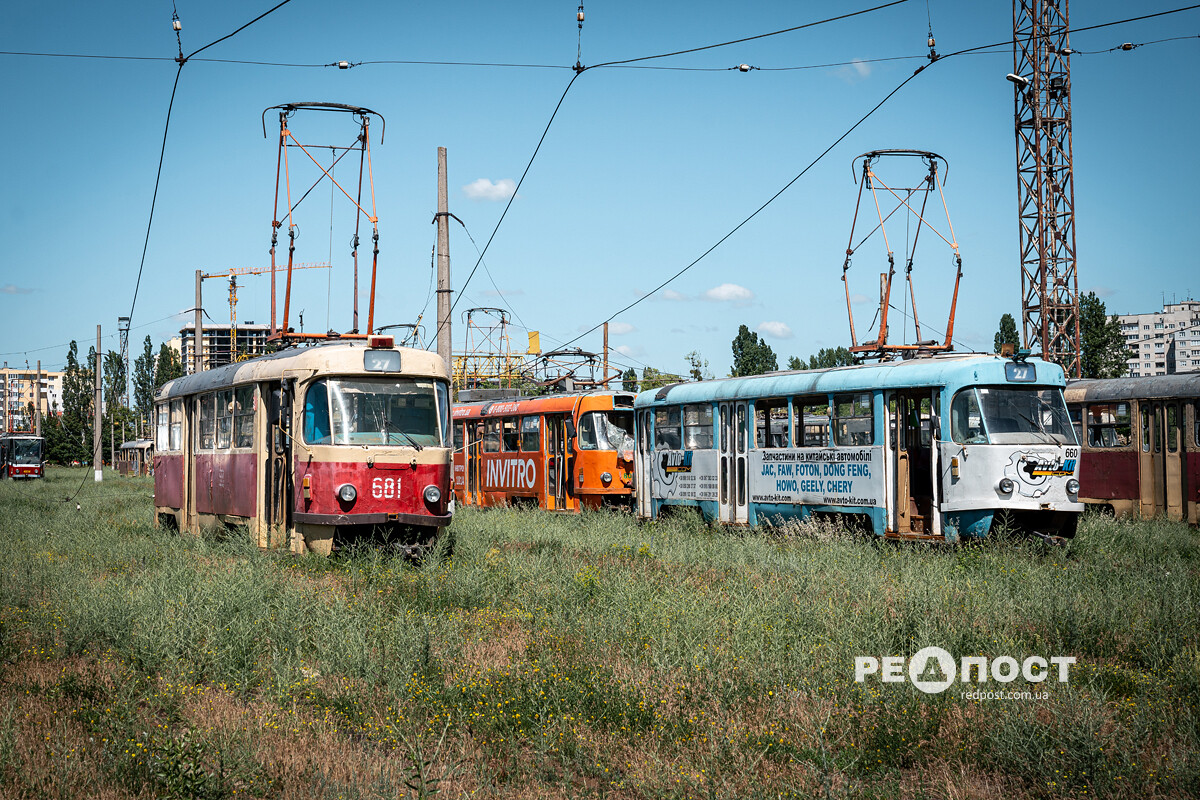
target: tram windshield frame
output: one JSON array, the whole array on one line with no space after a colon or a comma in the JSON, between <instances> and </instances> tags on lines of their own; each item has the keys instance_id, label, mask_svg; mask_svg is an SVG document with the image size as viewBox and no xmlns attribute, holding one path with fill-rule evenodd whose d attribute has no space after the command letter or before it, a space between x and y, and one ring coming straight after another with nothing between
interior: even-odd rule
<instances>
[{"instance_id":1,"label":"tram windshield frame","mask_svg":"<svg viewBox=\"0 0 1200 800\"><path fill-rule=\"evenodd\" d=\"M1078 446L1079 442L1060 387L1036 386L1001 386L968 387L956 393L951 406L951 439L962 444L1049 445Z\"/></svg>"},{"instance_id":2,"label":"tram windshield frame","mask_svg":"<svg viewBox=\"0 0 1200 800\"><path fill-rule=\"evenodd\" d=\"M10 464L17 466L36 466L42 463L43 440L39 438L13 438L8 439L8 460Z\"/></svg>"},{"instance_id":3,"label":"tram windshield frame","mask_svg":"<svg viewBox=\"0 0 1200 800\"><path fill-rule=\"evenodd\" d=\"M378 446L444 447L451 434L449 419L450 408L448 387L444 381L422 377L375 377L348 376L318 379L309 385L305 393L302 427L305 442L309 444L347 446Z\"/></svg>"}]
</instances>

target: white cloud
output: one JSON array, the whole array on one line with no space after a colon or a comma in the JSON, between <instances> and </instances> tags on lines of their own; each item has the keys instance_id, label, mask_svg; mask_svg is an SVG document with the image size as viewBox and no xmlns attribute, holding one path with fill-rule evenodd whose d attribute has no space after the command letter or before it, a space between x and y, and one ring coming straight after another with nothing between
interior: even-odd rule
<instances>
[{"instance_id":1,"label":"white cloud","mask_svg":"<svg viewBox=\"0 0 1200 800\"><path fill-rule=\"evenodd\" d=\"M506 200L514 195L516 188L515 181L507 178L494 182L485 178L480 178L462 187L464 194L469 198L474 200L495 201Z\"/></svg>"},{"instance_id":2,"label":"white cloud","mask_svg":"<svg viewBox=\"0 0 1200 800\"><path fill-rule=\"evenodd\" d=\"M748 289L739 285L729 283L725 283L704 292L704 297L709 300L718 302L731 301L738 303L744 303L748 302L754 298L754 293Z\"/></svg>"},{"instance_id":3,"label":"white cloud","mask_svg":"<svg viewBox=\"0 0 1200 800\"><path fill-rule=\"evenodd\" d=\"M872 299L867 296L859 293L851 294L851 302L856 304L868 302Z\"/></svg>"},{"instance_id":4,"label":"white cloud","mask_svg":"<svg viewBox=\"0 0 1200 800\"><path fill-rule=\"evenodd\" d=\"M25 294L31 293L34 289L22 287L19 287L13 284L7 284L0 288L0 293L12 295Z\"/></svg>"},{"instance_id":5,"label":"white cloud","mask_svg":"<svg viewBox=\"0 0 1200 800\"><path fill-rule=\"evenodd\" d=\"M631 324L623 322L609 322L609 333L615 335L624 335L634 332L638 329Z\"/></svg>"},{"instance_id":6,"label":"white cloud","mask_svg":"<svg viewBox=\"0 0 1200 800\"><path fill-rule=\"evenodd\" d=\"M644 348L640 346L634 347L627 345L620 345L612 348L615 352L628 357L637 358L643 356L645 352Z\"/></svg>"},{"instance_id":7,"label":"white cloud","mask_svg":"<svg viewBox=\"0 0 1200 800\"><path fill-rule=\"evenodd\" d=\"M758 331L777 339L789 339L793 337L793 333L789 326L785 323L777 321L764 321L757 326Z\"/></svg>"},{"instance_id":8,"label":"white cloud","mask_svg":"<svg viewBox=\"0 0 1200 800\"><path fill-rule=\"evenodd\" d=\"M665 289L662 294L663 299L671 301L686 301L690 299L688 296L670 289Z\"/></svg>"},{"instance_id":9,"label":"white cloud","mask_svg":"<svg viewBox=\"0 0 1200 800\"><path fill-rule=\"evenodd\" d=\"M852 84L856 83L868 77L871 73L871 66L867 63L859 59L853 59L850 64L839 68L836 73L843 81Z\"/></svg>"},{"instance_id":10,"label":"white cloud","mask_svg":"<svg viewBox=\"0 0 1200 800\"><path fill-rule=\"evenodd\" d=\"M1116 293L1114 289L1103 286L1096 286L1088 290L1096 294L1098 298L1104 299L1112 296Z\"/></svg>"}]
</instances>

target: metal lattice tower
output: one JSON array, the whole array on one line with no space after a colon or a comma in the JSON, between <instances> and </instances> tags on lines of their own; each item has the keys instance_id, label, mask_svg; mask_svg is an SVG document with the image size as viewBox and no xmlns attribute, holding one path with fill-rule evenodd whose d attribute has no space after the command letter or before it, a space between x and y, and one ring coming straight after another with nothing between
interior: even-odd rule
<instances>
[{"instance_id":1,"label":"metal lattice tower","mask_svg":"<svg viewBox=\"0 0 1200 800\"><path fill-rule=\"evenodd\" d=\"M120 350L120 357L123 364L125 375L125 385L121 386L122 394L120 401L127 409L129 405L128 401L129 397L128 385L130 380L129 367L128 345L130 317L118 317L118 323Z\"/></svg>"},{"instance_id":2,"label":"metal lattice tower","mask_svg":"<svg viewBox=\"0 0 1200 800\"><path fill-rule=\"evenodd\" d=\"M1080 376L1080 336L1073 187L1068 8L1069 0L1014 0L1014 72L1008 78L1014 85L1022 293L1023 338L1025 346L1062 365L1069 376Z\"/></svg>"}]
</instances>

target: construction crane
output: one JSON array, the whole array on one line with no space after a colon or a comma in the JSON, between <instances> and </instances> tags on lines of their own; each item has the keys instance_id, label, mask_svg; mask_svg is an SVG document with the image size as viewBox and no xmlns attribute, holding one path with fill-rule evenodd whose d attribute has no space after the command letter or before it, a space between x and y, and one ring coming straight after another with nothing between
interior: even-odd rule
<instances>
[{"instance_id":1,"label":"construction crane","mask_svg":"<svg viewBox=\"0 0 1200 800\"><path fill-rule=\"evenodd\" d=\"M1073 188L1073 167L1071 122L1068 0L1014 0L1014 72L1006 76L1014 85L1022 296L1023 340L1027 348L1040 350L1043 357L1059 363L1070 376L1081 376L1080 331Z\"/></svg>"},{"instance_id":2,"label":"construction crane","mask_svg":"<svg viewBox=\"0 0 1200 800\"><path fill-rule=\"evenodd\" d=\"M219 273L200 273L201 280L215 278L229 278L229 287L228 291L231 327L230 336L230 364L239 360L237 351L236 332L237 276L268 274L272 272L271 266L261 268L233 268ZM291 265L291 270L304 269L328 269L332 267L329 263L301 263ZM200 346L197 338L196 347Z\"/></svg>"}]
</instances>

